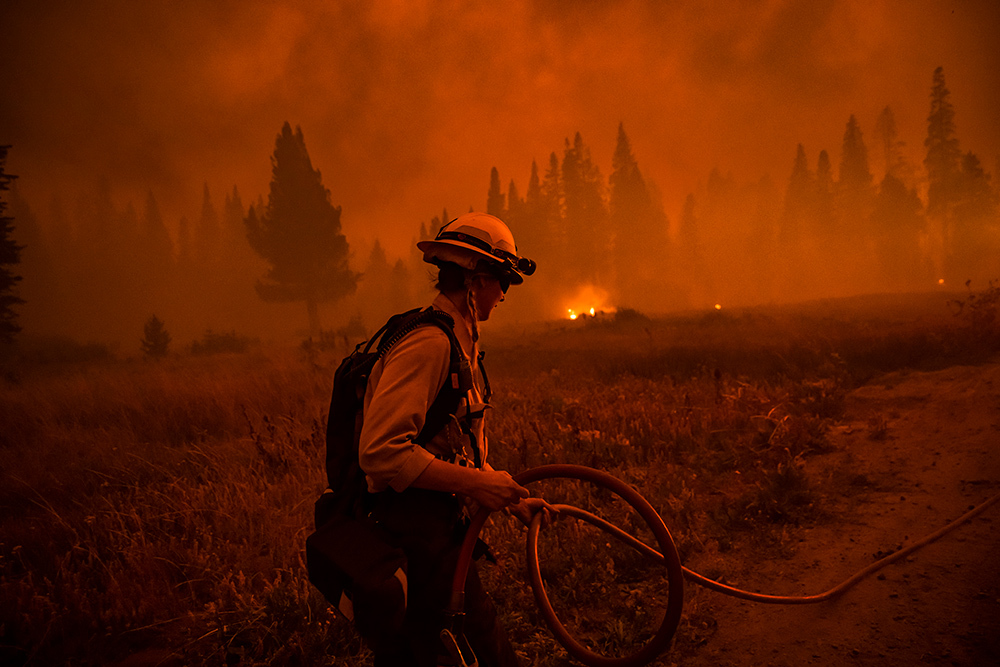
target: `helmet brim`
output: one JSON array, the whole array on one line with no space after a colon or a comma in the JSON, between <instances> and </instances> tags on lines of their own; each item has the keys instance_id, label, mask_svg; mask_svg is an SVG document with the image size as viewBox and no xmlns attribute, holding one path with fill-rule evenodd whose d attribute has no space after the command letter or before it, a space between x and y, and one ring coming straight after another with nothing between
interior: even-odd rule
<instances>
[{"instance_id":1,"label":"helmet brim","mask_svg":"<svg viewBox=\"0 0 1000 667\"><path fill-rule=\"evenodd\" d=\"M472 245L458 240L445 239L443 240L431 240L421 241L416 244L418 249L423 252L423 260L428 263L437 264L441 262L451 262L469 270L474 270L480 261L485 261L490 265L490 269L501 273L508 278L511 284L520 286L524 281L523 275L509 262L501 261L496 257Z\"/></svg>"}]
</instances>

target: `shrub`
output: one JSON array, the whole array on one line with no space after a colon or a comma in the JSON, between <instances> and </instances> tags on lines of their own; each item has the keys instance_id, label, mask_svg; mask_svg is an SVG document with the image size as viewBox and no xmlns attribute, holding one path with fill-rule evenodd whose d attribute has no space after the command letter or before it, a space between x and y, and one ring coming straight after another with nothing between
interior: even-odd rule
<instances>
[{"instance_id":1,"label":"shrub","mask_svg":"<svg viewBox=\"0 0 1000 667\"><path fill-rule=\"evenodd\" d=\"M168 352L168 348L172 338L166 330L163 322L154 315L144 324L144 337L140 342L143 353L146 357L157 359L165 357Z\"/></svg>"}]
</instances>

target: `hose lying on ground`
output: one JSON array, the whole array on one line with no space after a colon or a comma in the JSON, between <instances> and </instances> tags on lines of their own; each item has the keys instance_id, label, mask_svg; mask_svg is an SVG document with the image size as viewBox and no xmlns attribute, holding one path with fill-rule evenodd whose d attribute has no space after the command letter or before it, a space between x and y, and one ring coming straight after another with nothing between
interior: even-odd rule
<instances>
[{"instance_id":1,"label":"hose lying on ground","mask_svg":"<svg viewBox=\"0 0 1000 667\"><path fill-rule=\"evenodd\" d=\"M513 478L522 485L547 479L564 478L586 481L617 494L639 513L656 538L660 552L615 525L585 510L564 504L553 505L560 513L585 521L665 565L667 571L668 599L663 621L651 640L634 653L623 657L614 658L594 653L573 638L555 615L544 588L538 555L538 539L542 520L541 513L537 514L529 527L527 542L527 560L532 589L541 614L557 639L571 655L590 667L637 667L649 663L667 649L679 622L683 597L682 578L715 591L745 600L775 604L809 604L822 602L837 597L869 575L935 541L983 512L1000 501L1000 494L996 494L958 518L918 541L875 562L828 591L816 595L802 596L780 596L755 593L722 584L681 566L675 545L661 517L634 488L607 473L582 466L566 464L554 464L526 470ZM464 605L464 587L476 540L490 512L484 509L474 516L457 562L449 613L460 618Z\"/></svg>"}]
</instances>

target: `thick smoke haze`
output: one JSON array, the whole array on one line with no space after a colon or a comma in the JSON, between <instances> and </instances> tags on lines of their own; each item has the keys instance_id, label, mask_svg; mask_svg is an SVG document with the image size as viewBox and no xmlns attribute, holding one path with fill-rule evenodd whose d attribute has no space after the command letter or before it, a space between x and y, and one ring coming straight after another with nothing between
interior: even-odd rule
<instances>
[{"instance_id":1,"label":"thick smoke haze","mask_svg":"<svg viewBox=\"0 0 1000 667\"><path fill-rule=\"evenodd\" d=\"M181 218L198 219L205 183L218 206L235 185L245 205L267 196L275 137L285 121L302 128L313 163L342 213L343 230L359 263L378 238L390 260L407 257L420 225L447 208L452 214L485 207L490 168L496 167L505 190L511 178L524 193L533 159L543 170L552 151L561 156L565 140L579 131L606 179L620 122L624 126L643 176L654 186L675 235L687 194L700 192L713 168L742 184L758 183L766 175L783 194L800 143L814 169L817 153L825 149L836 169L848 117L855 115L868 145L876 183L885 171L875 140L875 120L887 105L894 111L903 153L921 181L932 72L943 66L962 150L977 153L986 171L996 174L1000 163L1000 4L993 0L734 1L717 7L694 1L565 2L520 0L505 3L389 0L337 2L234 0L212 2L3 0L0 11L0 144L12 144L7 170L19 175L18 192L39 215L58 197L66 207L105 178L115 202L141 205L152 191L174 238Z\"/></svg>"}]
</instances>

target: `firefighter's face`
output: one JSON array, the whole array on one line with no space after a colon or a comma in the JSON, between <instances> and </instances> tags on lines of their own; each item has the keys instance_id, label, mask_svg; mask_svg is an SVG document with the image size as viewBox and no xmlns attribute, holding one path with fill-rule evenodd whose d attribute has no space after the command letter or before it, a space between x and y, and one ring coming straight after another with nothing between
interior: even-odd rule
<instances>
[{"instance_id":1,"label":"firefighter's face","mask_svg":"<svg viewBox=\"0 0 1000 667\"><path fill-rule=\"evenodd\" d=\"M500 279L490 273L476 274L473 285L473 296L479 321L487 321L491 313L504 298L504 290Z\"/></svg>"}]
</instances>

